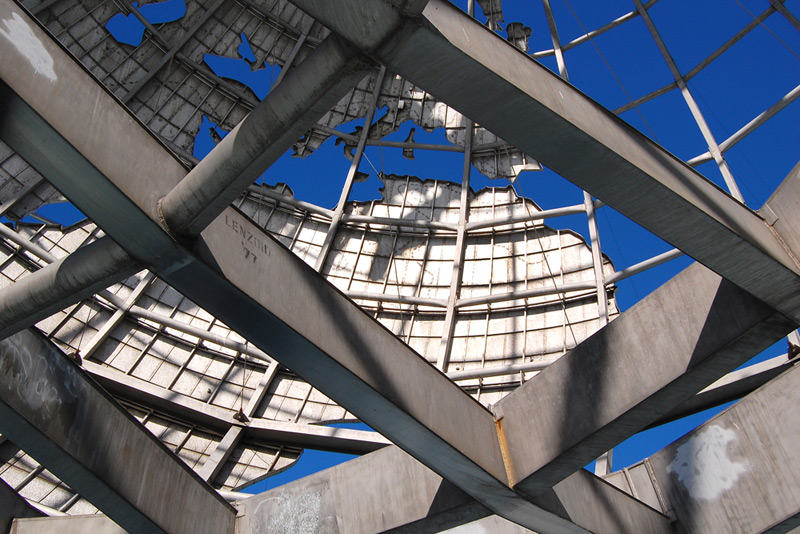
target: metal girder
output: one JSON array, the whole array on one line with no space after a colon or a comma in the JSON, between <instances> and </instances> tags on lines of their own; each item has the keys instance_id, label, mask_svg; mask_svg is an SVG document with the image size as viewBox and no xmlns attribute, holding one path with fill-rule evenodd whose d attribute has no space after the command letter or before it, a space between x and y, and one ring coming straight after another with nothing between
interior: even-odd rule
<instances>
[{"instance_id":1,"label":"metal girder","mask_svg":"<svg viewBox=\"0 0 800 534\"><path fill-rule=\"evenodd\" d=\"M95 534L126 534L126 531L104 515L98 514L94 515L81 515L18 519L14 521L13 534L36 534L57 532L61 534L82 534L88 532Z\"/></svg>"},{"instance_id":2,"label":"metal girder","mask_svg":"<svg viewBox=\"0 0 800 534\"><path fill-rule=\"evenodd\" d=\"M788 532L800 525L800 456L796 453L800 432L800 413L797 409L800 398L800 368L795 367L774 379L719 415L645 460L626 469L615 477L614 484L643 496L648 495L662 501L661 505L671 510L677 520L674 532L704 534L720 532Z\"/></svg>"},{"instance_id":3,"label":"metal girder","mask_svg":"<svg viewBox=\"0 0 800 534\"><path fill-rule=\"evenodd\" d=\"M183 169L112 99L73 64L69 71L70 60L18 13L12 13L41 44L41 49L53 63L53 79L9 46L0 61L0 75L13 89L4 89L5 114L0 133L64 192L135 256L149 263L166 281L278 359L336 401L496 513L543 532L581 531L597 525L576 525L564 519L550 493L542 494L544 510L514 492L507 476L518 477L521 470L511 464L526 452L497 441L494 417L290 253L231 207L205 227L199 238L178 244L162 227L163 219L179 222L171 227L194 231L217 210L203 203L207 200L186 201L195 191L189 187L171 204L157 203L171 192L176 182L152 171L157 167L174 179ZM762 304L753 323L734 323L728 334L739 328L752 334L763 328L770 335L791 323ZM764 224L747 210L743 220L734 225L756 240L763 237ZM753 247L746 239L733 240L740 245L732 256L766 261L769 268L770 255L752 256ZM88 143L72 130L85 116L94 117ZM587 448L634 431L633 427L617 427ZM660 397L646 391L666 410L678 395L672 391ZM603 391L587 390L587 397L616 417L620 406L604 407L595 395ZM579 468L582 451L557 466L562 470ZM726 236L742 237L712 217L705 217ZM146 172L131 166L131 156L148 159ZM69 106L52 105L74 91L78 95ZM792 293L793 278L771 279ZM186 204L189 215L178 215L165 207ZM568 363L550 373L571 373L574 366ZM709 310L700 305L695 315L704 321ZM749 305L753 302L735 291L731 295ZM648 313L643 312L628 322L644 322ZM144 153L129 149L141 141ZM400 33L414 32L409 21ZM238 187L221 186L226 195ZM56 151L39 149L43 141ZM509 413L502 425L516 420ZM513 439L518 430L503 431ZM126 161L116 161L118 154L126 154ZM288 76L279 87L287 86L292 78ZM54 162L63 160L69 164L59 167ZM711 194L711 202L725 202ZM3 16L11 11L2 3ZM216 158L217 165L224 165L224 158Z\"/></svg>"},{"instance_id":4,"label":"metal girder","mask_svg":"<svg viewBox=\"0 0 800 534\"><path fill-rule=\"evenodd\" d=\"M491 511L396 447L389 447L236 503L240 516L237 526L241 534L261 534L282 528L306 532L329 532L368 533L383 532L434 533L489 516ZM559 514L596 532L607 533L631 532L666 533L672 531L669 518L636 500L628 498L624 493L582 469L555 487L552 495L537 501L542 507L557 509Z\"/></svg>"},{"instance_id":5,"label":"metal girder","mask_svg":"<svg viewBox=\"0 0 800 534\"><path fill-rule=\"evenodd\" d=\"M616 116L444 0L430 0L419 17L404 17L382 0L347 0L344 6L310 0L292 0L298 6L366 53L536 159L705 265L800 323L800 280L797 260L772 233L763 219ZM401 28L387 38L381 25Z\"/></svg>"},{"instance_id":6,"label":"metal girder","mask_svg":"<svg viewBox=\"0 0 800 534\"><path fill-rule=\"evenodd\" d=\"M13 489L0 479L0 532L5 533L10 532L12 521L16 518L25 518L40 517L44 514L32 506Z\"/></svg>"},{"instance_id":7,"label":"metal girder","mask_svg":"<svg viewBox=\"0 0 800 534\"><path fill-rule=\"evenodd\" d=\"M794 329L796 323L699 264L693 264L500 401L494 409L499 422L500 432L509 452L509 479L513 487L530 495L536 495L650 424Z\"/></svg>"},{"instance_id":8,"label":"metal girder","mask_svg":"<svg viewBox=\"0 0 800 534\"><path fill-rule=\"evenodd\" d=\"M290 70L281 83L274 87L263 101L241 122L183 179L162 198L158 202L159 214L173 235L196 235L213 220L309 129L370 71L372 64L334 35L323 41L300 65Z\"/></svg>"},{"instance_id":9,"label":"metal girder","mask_svg":"<svg viewBox=\"0 0 800 534\"><path fill-rule=\"evenodd\" d=\"M209 533L233 533L235 510L211 488L120 406L73 362L39 334L25 330L0 342L0 431L125 529L132 532Z\"/></svg>"},{"instance_id":10,"label":"metal girder","mask_svg":"<svg viewBox=\"0 0 800 534\"><path fill-rule=\"evenodd\" d=\"M4 120L0 124L0 136L134 256L145 260L166 281L366 422L502 515L544 531L575 532L583 529L520 498L509 488L491 414L271 237L230 207L214 220L195 242L187 242L191 252L174 241L159 222L173 220L172 230L190 226L215 214L200 203L188 205L184 194L165 202L184 170L151 135L71 58L8 0L0 3L0 16L30 35L25 50L18 49L15 40L1 33L8 41L0 58ZM238 150L257 156L256 143L229 134L203 163L191 173L202 178L209 169L218 168L235 182L238 177L225 168L225 154ZM290 100L303 66L311 63L309 57L278 85L289 100L283 104L303 118L309 115L299 101ZM261 119L269 119L268 97L238 128L244 131L259 118L259 108L268 110ZM52 71L40 72L40 63L31 61L31 52L52 62ZM78 132L73 126L87 121L92 125L88 132ZM189 196L204 193L183 188ZM174 205L181 215L165 210ZM430 410L446 404L450 410ZM259 140L272 139L262 131ZM269 120L259 126L270 129Z\"/></svg>"},{"instance_id":11,"label":"metal girder","mask_svg":"<svg viewBox=\"0 0 800 534\"><path fill-rule=\"evenodd\" d=\"M82 366L97 382L116 397L136 403L140 403L158 410L181 417L183 420L217 431L225 431L233 425L242 429L244 438L262 443L281 443L294 446L354 454L362 454L374 451L391 443L375 432L258 419L244 423L234 422L233 417L235 410L227 410L163 388L135 378L105 366L89 361L83 361Z\"/></svg>"},{"instance_id":12,"label":"metal girder","mask_svg":"<svg viewBox=\"0 0 800 534\"><path fill-rule=\"evenodd\" d=\"M3 19L14 20L15 31L31 35L24 48L13 33L0 32L0 41L6 40L0 63L0 111L5 117L0 123L0 136L28 161L37 161L43 175L71 174L84 176L83 180L59 184L84 213L92 213L96 223L112 236L126 227L137 226L141 237L123 246L151 261L158 255L158 267L168 269L176 263L173 240L158 223L165 221L175 236L196 233L229 204L368 72L368 64L336 36L324 42L298 66L190 173L127 109L119 105L106 88L94 81L84 68L47 37L34 21L25 17L8 2L2 9ZM50 105L61 97L58 91L66 87L81 87L80 98L63 107ZM156 188L139 187L143 176L158 183ZM111 208L109 200L121 195L129 199ZM82 131L73 126L87 122L92 126ZM39 59L49 66L49 70L40 73ZM110 183L104 176L114 176L116 180ZM109 125L119 128L110 134ZM83 155L94 154L90 161Z\"/></svg>"},{"instance_id":13,"label":"metal girder","mask_svg":"<svg viewBox=\"0 0 800 534\"><path fill-rule=\"evenodd\" d=\"M502 516L544 532L576 532L584 529L521 498L509 487L492 415L292 254L232 208L228 208L205 229L197 240L184 243L191 251L178 245L158 223L174 215L157 199L167 197L181 168L143 128L54 44L30 22L22 22L40 43L40 53L55 58L53 78L41 75L25 55L16 50L0 58L0 77L13 88L4 90L6 116L0 131L8 143L52 179L56 185L132 254L149 262L163 279L283 363L347 409ZM93 116L89 140L74 132L74 124ZM3 6L6 18L24 19L6 2ZM146 159L145 173L131 165L131 158ZM76 101L67 106L52 106L74 92ZM297 67L278 87L290 87ZM224 152L236 147L219 145L214 151ZM63 160L73 165L56 168L56 162ZM108 157L119 153L127 154L125 158ZM221 166L225 158L212 158ZM430 408L447 405L448 410ZM185 216L172 219L187 222Z\"/></svg>"},{"instance_id":14,"label":"metal girder","mask_svg":"<svg viewBox=\"0 0 800 534\"><path fill-rule=\"evenodd\" d=\"M652 426L663 424L730 402L738 400L751 393L780 374L795 366L798 360L789 360L785 354L732 372L709 386L696 395L685 401L653 423Z\"/></svg>"},{"instance_id":15,"label":"metal girder","mask_svg":"<svg viewBox=\"0 0 800 534\"><path fill-rule=\"evenodd\" d=\"M103 238L63 258L52 263L45 269L41 269L27 276L25 284L13 284L5 288L0 294L0 337L5 337L48 317L60 310L83 299L88 298L109 286L134 274L143 268L143 263L134 259L109 238ZM105 258L100 263L92 258Z\"/></svg>"}]
</instances>

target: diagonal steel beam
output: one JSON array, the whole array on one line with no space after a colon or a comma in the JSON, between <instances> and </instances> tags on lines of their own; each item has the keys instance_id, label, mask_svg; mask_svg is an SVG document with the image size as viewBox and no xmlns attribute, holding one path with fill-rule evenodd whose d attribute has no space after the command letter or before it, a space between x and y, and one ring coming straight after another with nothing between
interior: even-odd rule
<instances>
[{"instance_id":1,"label":"diagonal steel beam","mask_svg":"<svg viewBox=\"0 0 800 534\"><path fill-rule=\"evenodd\" d=\"M90 215L109 224L108 233L153 265L164 279L209 310L337 401L498 514L542 531L574 531L582 529L555 513L536 506L513 492L508 482L508 472L495 433L493 417L387 331L374 322L303 263L230 207L204 230L199 239L178 246L161 227L157 215L171 216L168 210L154 215L153 202L140 202L140 198L162 198L171 187L151 174L135 177L133 183L125 182L131 171L110 164L108 178L97 166L105 162L97 146L75 147L65 141L56 156L35 150L40 135L57 144L61 133L38 114L54 115L48 108L48 91L68 92L69 87L52 88L31 72L36 69L12 59L0 62L0 74L9 84L18 82L2 70L10 65L21 66L19 77L38 86L21 93L40 99L33 114L23 115L24 106L14 101L15 91L6 91L7 100L14 103L3 130L16 133L15 140L39 166L51 168L47 176L77 199L91 205ZM78 169L96 169L86 180L81 174L55 173L54 160L62 155ZM142 226L118 224L105 204L125 206L125 213ZM113 105L98 98L92 106L112 115ZM112 138L103 121L98 121L94 136ZM40 120L39 126L20 125L19 116ZM100 202L91 187L103 188L107 197ZM431 408L444 405L451 409L448 413ZM75 187L82 178L90 185ZM60 106L55 115L68 112ZM69 81L79 85L79 75ZM91 83L77 91L91 90ZM160 147L152 149L155 158Z\"/></svg>"},{"instance_id":2,"label":"diagonal steel beam","mask_svg":"<svg viewBox=\"0 0 800 534\"><path fill-rule=\"evenodd\" d=\"M620 473L626 481L617 480L617 484L641 495L657 496L676 518L675 533L709 534L724 531L755 532L790 532L800 526L800 457L796 453L800 424L800 412L796 409L800 398L800 368L791 368L728 409L650 457Z\"/></svg>"},{"instance_id":3,"label":"diagonal steel beam","mask_svg":"<svg viewBox=\"0 0 800 534\"><path fill-rule=\"evenodd\" d=\"M42 512L32 506L11 487L7 485L5 481L0 480L0 532L10 532L14 519L18 518L35 517L40 517L44 515Z\"/></svg>"},{"instance_id":4,"label":"diagonal steel beam","mask_svg":"<svg viewBox=\"0 0 800 534\"><path fill-rule=\"evenodd\" d=\"M0 31L6 42L0 64L3 119L0 124L2 138L46 176L134 257L147 260L160 277L276 358L361 419L504 516L548 532L579 532L583 529L519 497L508 485L491 414L287 250L231 207L218 217L210 205L221 202L190 185L207 184L220 195L230 195L234 188L221 182L242 181L237 172L249 172L257 167L242 154L259 159L259 145L243 134L250 129L262 144L273 138L258 127L269 129L272 112L263 104L239 126L240 135L228 136L203 163L178 185L183 169L143 127L18 8L6 0L0 3L0 20L13 20L13 27L29 36L20 50L14 37ZM292 90L303 91L301 67L312 64L309 57L278 86L287 109L308 120L311 114L292 98ZM177 244L161 224L190 232L215 216L198 240L183 240L189 250ZM92 126L88 132L77 132L74 126L87 120ZM53 69L41 72L41 61L31 62L31 53ZM279 122L275 133L280 140L284 124ZM452 411L430 410L444 403ZM228 168L228 159L235 159L234 172ZM225 176L215 177L212 169L217 169Z\"/></svg>"},{"instance_id":5,"label":"diagonal steel beam","mask_svg":"<svg viewBox=\"0 0 800 534\"><path fill-rule=\"evenodd\" d=\"M706 266L800 322L800 279L797 261L774 236L763 219L591 99L444 0L430 0L419 17L406 17L382 0L348 0L334 4L307 0L292 0L297 5L369 55L538 160ZM382 26L401 27L387 40L383 39Z\"/></svg>"},{"instance_id":6,"label":"diagonal steel beam","mask_svg":"<svg viewBox=\"0 0 800 534\"><path fill-rule=\"evenodd\" d=\"M538 494L643 428L786 335L796 327L796 323L699 264L693 264L499 402L495 408L503 440L511 456L509 480L513 487L530 495ZM535 431L537 440L530 439Z\"/></svg>"},{"instance_id":7,"label":"diagonal steel beam","mask_svg":"<svg viewBox=\"0 0 800 534\"><path fill-rule=\"evenodd\" d=\"M487 517L491 511L396 447L389 447L236 503L240 513L238 525L240 534L252 534L280 529L292 524L303 524L306 531L362 533L386 532L429 533L438 532ZM592 524L593 532L670 532L671 525L668 517L636 500L629 498L611 485L585 471L580 471L553 489L562 515L582 524ZM291 518L284 512L289 509L296 511ZM521 532L517 527L509 532Z\"/></svg>"},{"instance_id":8,"label":"diagonal steel beam","mask_svg":"<svg viewBox=\"0 0 800 534\"><path fill-rule=\"evenodd\" d=\"M55 77L46 83L25 58L13 53L0 59L0 76L18 88L4 90L6 117L1 130L8 142L49 176L114 238L125 244L131 253L147 259L162 278L291 368L340 404L501 515L544 532L579 532L585 529L518 496L506 483L506 474L491 414L293 255L231 207L205 229L198 240L184 242L191 250L178 245L160 226L160 215L169 220L171 211L155 210L153 200L167 196L173 185L155 173L137 172L101 155L109 153L108 143L121 142L116 151L125 152L130 145L127 133L142 142L154 168L164 163L173 176L178 172L160 145L136 130L141 128L83 73L68 71L68 57L58 58ZM76 117L70 113L91 111L102 117L87 143L70 133ZM90 101L48 111L54 94L64 95L73 90ZM43 51L58 55L59 49L41 40ZM55 171L58 160L70 161L72 166ZM40 150L44 139L58 150ZM119 223L120 205L127 224ZM450 407L448 411L430 409L442 405ZM106 139L107 146L99 147L99 138ZM27 103L17 96L19 90L26 96ZM289 86L290 76L279 87ZM173 220L190 220L182 216Z\"/></svg>"},{"instance_id":9,"label":"diagonal steel beam","mask_svg":"<svg viewBox=\"0 0 800 534\"><path fill-rule=\"evenodd\" d=\"M161 412L175 415L190 423L221 432L231 428L236 411L218 407L135 378L115 369L89 361L83 361L82 366L98 383L117 398L145 405ZM374 432L328 427L310 424L293 423L260 419L254 419L243 423L236 423L235 427L243 430L243 437L247 440L262 443L279 443L297 447L318 449L349 454L365 454L389 445L388 440Z\"/></svg>"},{"instance_id":10,"label":"diagonal steel beam","mask_svg":"<svg viewBox=\"0 0 800 534\"><path fill-rule=\"evenodd\" d=\"M73 362L39 334L23 331L0 342L0 431L129 532L147 532L191 533L200 532L233 533L235 510L211 488L120 406Z\"/></svg>"}]
</instances>

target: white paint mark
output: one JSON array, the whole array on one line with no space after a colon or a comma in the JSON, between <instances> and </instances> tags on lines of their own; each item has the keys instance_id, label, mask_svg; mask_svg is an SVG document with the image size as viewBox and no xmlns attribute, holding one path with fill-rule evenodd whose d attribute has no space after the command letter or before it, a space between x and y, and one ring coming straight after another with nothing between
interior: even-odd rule
<instances>
[{"instance_id":1,"label":"white paint mark","mask_svg":"<svg viewBox=\"0 0 800 534\"><path fill-rule=\"evenodd\" d=\"M54 61L42 43L33 33L31 29L24 19L21 18L19 14L13 13L12 18L3 20L6 29L0 28L0 34L4 37L30 62L36 73L45 76L52 82L56 81L57 77L53 69Z\"/></svg>"},{"instance_id":2,"label":"white paint mark","mask_svg":"<svg viewBox=\"0 0 800 534\"><path fill-rule=\"evenodd\" d=\"M675 475L693 498L703 500L715 500L734 485L741 475L747 472L750 465L746 462L732 462L728 455L728 445L738 440L736 432L731 429L726 429L719 426L711 426L679 447L675 457L666 470Z\"/></svg>"},{"instance_id":3,"label":"white paint mark","mask_svg":"<svg viewBox=\"0 0 800 534\"><path fill-rule=\"evenodd\" d=\"M267 499L259 503L253 512L254 524L252 531L257 533L292 534L302 534L320 531L320 510L322 502L322 495L318 492L310 492L288 497L281 495ZM262 512L261 508L263 504L268 504Z\"/></svg>"}]
</instances>

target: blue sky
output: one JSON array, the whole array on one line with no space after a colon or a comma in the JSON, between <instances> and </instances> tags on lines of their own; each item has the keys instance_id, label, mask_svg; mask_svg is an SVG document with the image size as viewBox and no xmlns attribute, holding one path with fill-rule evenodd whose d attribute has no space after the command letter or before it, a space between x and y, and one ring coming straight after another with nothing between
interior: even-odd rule
<instances>
[{"instance_id":1,"label":"blue sky","mask_svg":"<svg viewBox=\"0 0 800 534\"><path fill-rule=\"evenodd\" d=\"M800 36L782 16L774 14L687 83L716 138L719 143L783 97L800 82ZM671 73L640 16L564 53L571 83L612 110L674 81ZM767 8L768 0L660 0L649 12L682 74L687 72ZM757 210L800 158L799 146L800 104L796 101L725 154L747 204ZM298 198L331 208L335 205L350 164L331 138L312 156L302 160L286 155L267 171L262 179L267 183L288 182ZM673 90L620 116L684 161L705 152L708 148L679 91ZM403 158L400 149L368 147L360 170L370 175L368 180L355 186L351 200L379 198L377 171L457 181L461 179L462 155L457 153L416 151L414 162ZM667 244L606 206L598 211L601 245L618 270L670 249ZM551 0L563 44L636 8L631 0ZM243 36L237 57L204 56L207 64L219 75L244 82L261 99L280 72L278 67L251 68L258 61ZM581 191L554 173L547 170L522 174L515 185L518 193L533 199L544 209L583 203ZM708 412L634 436L616 449L614 463L616 469L651 454L709 417ZM681 258L619 283L618 304L624 311L691 262L688 258ZM516 20L532 28L531 52L553 48L542 4L520 0L504 0L505 25ZM260 491L347 459L345 455L306 451L296 467L252 487L249 491ZM81 216L68 206L45 206L39 213L66 224ZM588 237L585 216L571 216L548 221L550 226L573 229ZM213 147L212 118L206 118L194 152L199 157ZM415 142L445 143L443 131L426 132L417 126ZM715 184L724 185L715 163L708 162L696 168ZM473 169L471 184L475 190L492 185L506 187L507 181L490 181ZM126 39L135 44L139 22L117 20L116 25L132 24ZM386 139L404 141L411 126L407 124ZM764 358L784 353L786 343L779 343L760 357ZM176 16L151 7L159 22L174 20ZM800 0L786 0L785 7L800 15ZM556 72L556 60L551 56L539 60ZM339 127L350 133L362 120ZM481 10L476 6L477 19L483 21ZM180 12L182 2L170 1ZM465 9L465 0L454 2ZM226 133L217 127L219 138Z\"/></svg>"}]
</instances>

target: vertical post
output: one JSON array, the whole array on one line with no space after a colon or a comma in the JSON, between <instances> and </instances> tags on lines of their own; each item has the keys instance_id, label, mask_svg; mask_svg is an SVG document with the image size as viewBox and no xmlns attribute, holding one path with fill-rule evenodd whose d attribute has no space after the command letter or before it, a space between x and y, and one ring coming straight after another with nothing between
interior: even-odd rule
<instances>
[{"instance_id":1,"label":"vertical post","mask_svg":"<svg viewBox=\"0 0 800 534\"><path fill-rule=\"evenodd\" d=\"M586 211L592 251L593 267L596 284L598 307L599 328L603 328L608 322L609 318L609 313L607 293L605 287L605 277L603 271L602 257L600 245L598 229L593 198L588 192L584 191L584 203Z\"/></svg>"}]
</instances>

